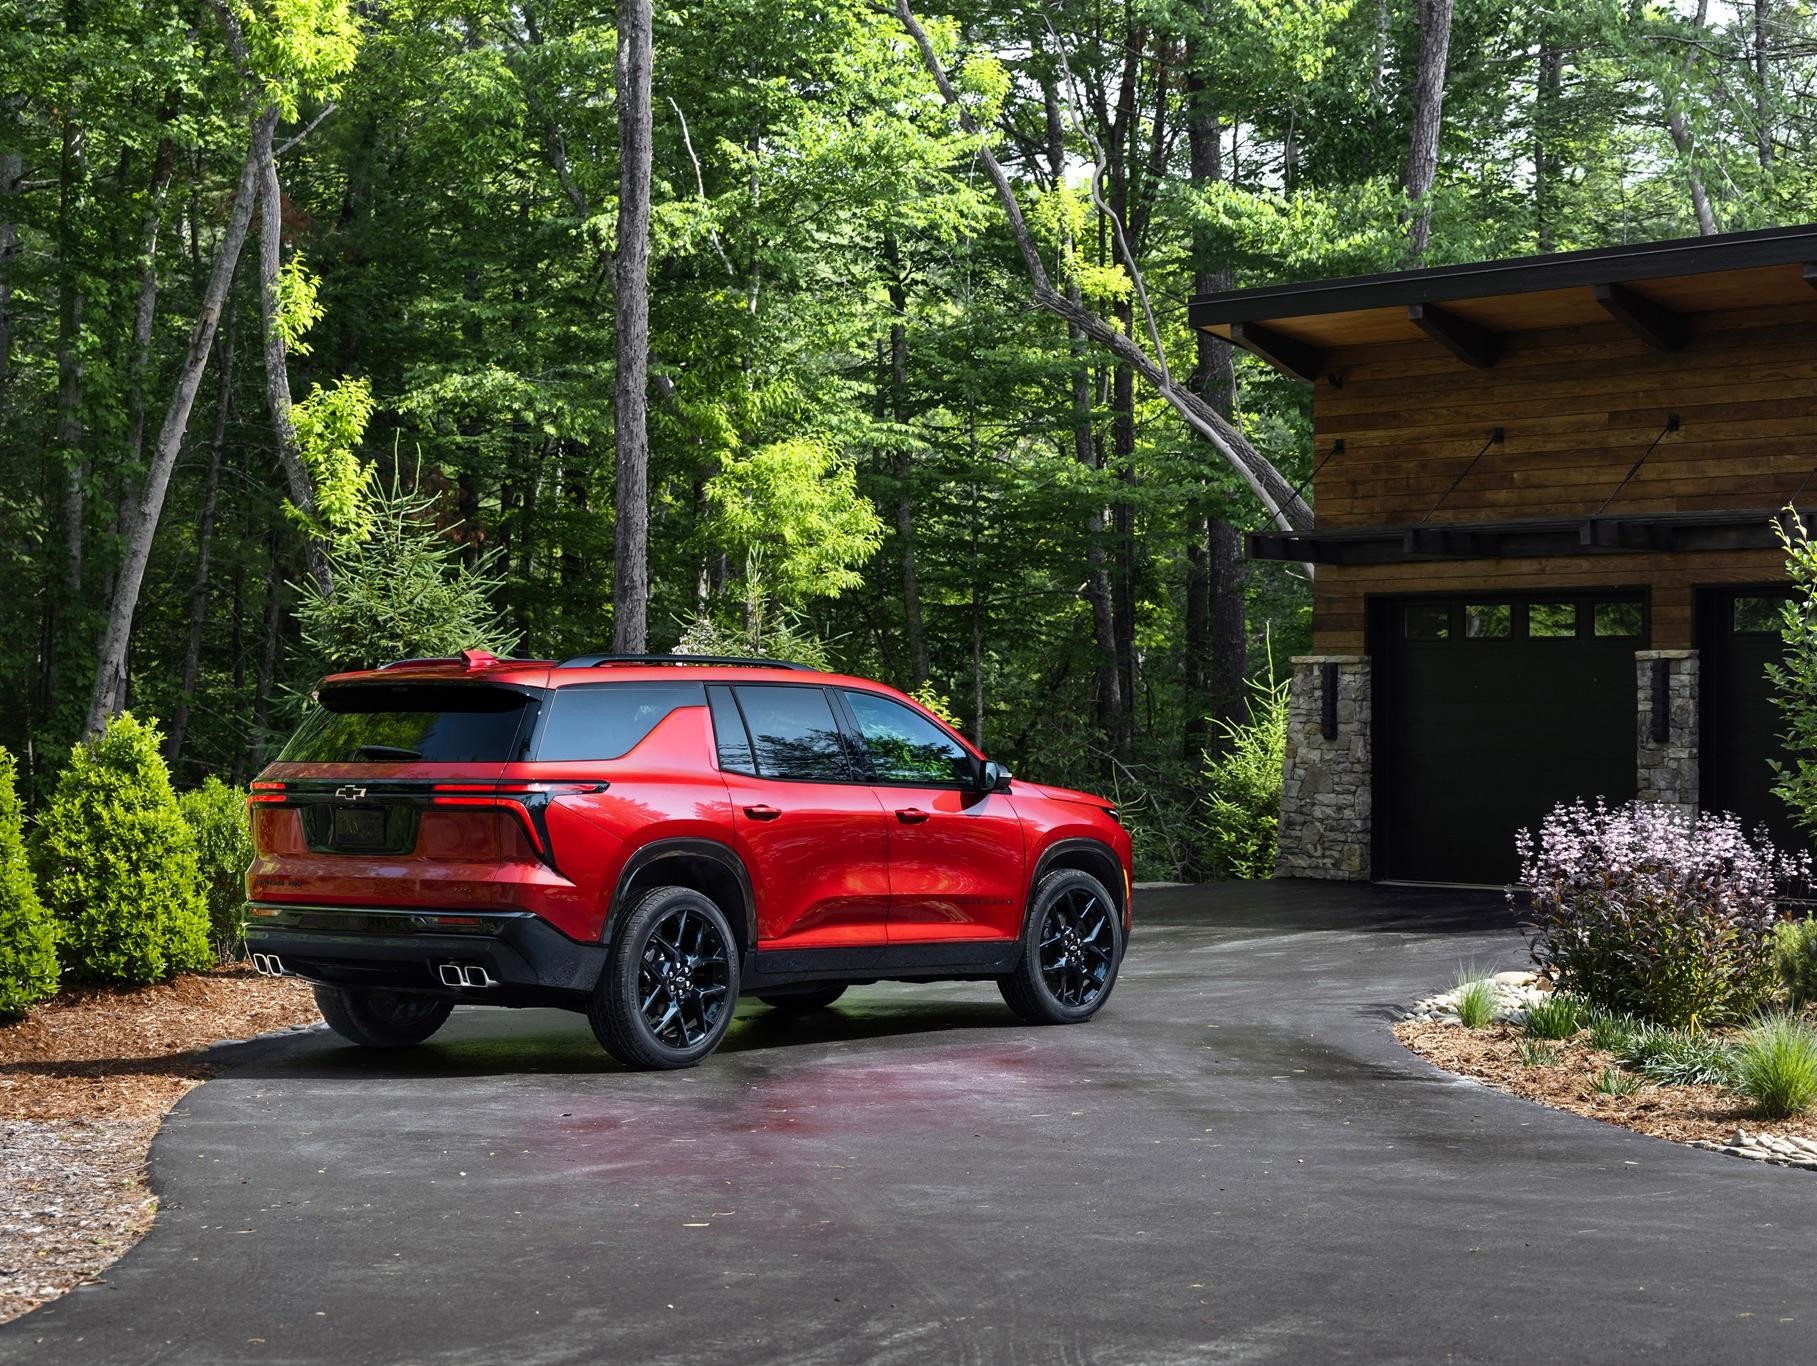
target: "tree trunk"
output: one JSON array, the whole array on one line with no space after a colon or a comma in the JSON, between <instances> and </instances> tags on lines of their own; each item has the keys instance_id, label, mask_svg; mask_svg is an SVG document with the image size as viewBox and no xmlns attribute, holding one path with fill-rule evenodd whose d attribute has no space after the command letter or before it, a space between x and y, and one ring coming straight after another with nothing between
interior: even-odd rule
<instances>
[{"instance_id":1,"label":"tree trunk","mask_svg":"<svg viewBox=\"0 0 1817 1366\"><path fill-rule=\"evenodd\" d=\"M254 142L260 214L259 243L259 297L267 403L281 466L291 504L313 522L316 510L312 479L304 463L293 420L286 343L278 326L280 302L279 284L282 248L282 194L271 144L276 111L268 111L271 122ZM332 576L322 539L311 534L307 546L307 567L319 591L325 596L333 595Z\"/></svg>"},{"instance_id":2,"label":"tree trunk","mask_svg":"<svg viewBox=\"0 0 1817 1366\"><path fill-rule=\"evenodd\" d=\"M908 303L905 276L895 233L886 231L882 249L889 272L886 283L892 312L889 340L888 379L889 415L897 430L892 444L892 470L896 483L895 518L901 562L901 585L906 639L909 656L909 686L916 689L927 681L929 666L919 594L914 527L915 506L912 483L912 456L908 446L908 412L906 315Z\"/></svg>"},{"instance_id":3,"label":"tree trunk","mask_svg":"<svg viewBox=\"0 0 1817 1366\"><path fill-rule=\"evenodd\" d=\"M1559 107L1562 88L1563 54L1557 47L1548 45L1540 52L1534 109L1534 201L1538 248L1542 254L1556 250L1558 216L1554 201L1561 162L1554 140L1559 133Z\"/></svg>"},{"instance_id":4,"label":"tree trunk","mask_svg":"<svg viewBox=\"0 0 1817 1366\"><path fill-rule=\"evenodd\" d=\"M1248 718L1246 599L1247 565L1243 555L1241 532L1227 520L1213 516L1208 523L1209 645L1208 697L1212 718L1228 724L1240 723ZM1211 734L1209 747L1215 754L1223 749L1222 729Z\"/></svg>"},{"instance_id":5,"label":"tree trunk","mask_svg":"<svg viewBox=\"0 0 1817 1366\"><path fill-rule=\"evenodd\" d=\"M266 608L259 665L256 679L253 715L254 730L262 747L270 730L270 701L273 688L283 617L284 574L279 552L278 528L274 522L267 534L267 548L269 564L266 597Z\"/></svg>"},{"instance_id":6,"label":"tree trunk","mask_svg":"<svg viewBox=\"0 0 1817 1366\"><path fill-rule=\"evenodd\" d=\"M171 474L183 441L195 395L205 369L223 305L250 222L254 204L261 146L268 153L277 115L273 108L254 120L250 149L235 189L231 211L221 238L155 450L140 492L101 643L95 684L83 732L95 735L123 706L126 658L132 622Z\"/></svg>"},{"instance_id":7,"label":"tree trunk","mask_svg":"<svg viewBox=\"0 0 1817 1366\"><path fill-rule=\"evenodd\" d=\"M142 455L146 404L145 391L158 290L157 245L165 196L174 165L174 145L169 136L159 139L148 194L148 205L141 232L139 293L132 332L132 354L129 371L129 399L127 461L129 472L136 467Z\"/></svg>"},{"instance_id":8,"label":"tree trunk","mask_svg":"<svg viewBox=\"0 0 1817 1366\"><path fill-rule=\"evenodd\" d=\"M1671 107L1667 112L1666 125L1676 150L1684 162L1691 197L1700 235L1707 236L1716 235L1719 230L1707 193L1695 161L1695 140L1681 110ZM1699 0L1692 24L1695 32L1701 35L1707 21L1708 0ZM1688 46L1683 62L1683 70L1688 81L1697 50L1695 46Z\"/></svg>"},{"instance_id":9,"label":"tree trunk","mask_svg":"<svg viewBox=\"0 0 1817 1366\"><path fill-rule=\"evenodd\" d=\"M653 123L651 106L653 49L651 0L618 0L617 92L619 105L620 197L616 244L616 356L615 425L616 491L613 598L615 651L639 655L647 649L648 565L648 478L647 381L649 338L648 266Z\"/></svg>"},{"instance_id":10,"label":"tree trunk","mask_svg":"<svg viewBox=\"0 0 1817 1366\"><path fill-rule=\"evenodd\" d=\"M5 424L10 410L8 388L14 328L13 299L13 263L20 250L13 208L24 167L23 153L11 146L0 149L0 424ZM10 116L23 97L16 97L5 105ZM19 129L9 128L7 132L8 141L21 134Z\"/></svg>"},{"instance_id":11,"label":"tree trunk","mask_svg":"<svg viewBox=\"0 0 1817 1366\"><path fill-rule=\"evenodd\" d=\"M198 529L196 570L189 602L189 622L181 678L180 698L170 723L166 749L166 762L174 768L181 757L187 725L197 685L204 626L209 593L212 538L216 520L220 472L230 412L235 344L234 318L230 312L222 352L219 393L204 487L201 513Z\"/></svg>"},{"instance_id":12,"label":"tree trunk","mask_svg":"<svg viewBox=\"0 0 1817 1366\"><path fill-rule=\"evenodd\" d=\"M85 372L79 346L86 299L76 276L81 253L75 217L85 173L85 140L82 128L64 121L59 176L59 313L57 351L58 391L55 439L63 465L64 588L72 605L80 601L84 560L85 499L88 465L83 447L82 407Z\"/></svg>"},{"instance_id":13,"label":"tree trunk","mask_svg":"<svg viewBox=\"0 0 1817 1366\"><path fill-rule=\"evenodd\" d=\"M1765 170L1771 166L1774 156L1769 62L1767 46L1769 28L1770 0L1754 0L1753 27L1753 60L1756 125L1755 131L1760 167Z\"/></svg>"},{"instance_id":14,"label":"tree trunk","mask_svg":"<svg viewBox=\"0 0 1817 1366\"><path fill-rule=\"evenodd\" d=\"M1453 6L1451 0L1419 0L1419 49L1409 155L1403 184L1408 201L1407 264L1417 266L1423 261L1428 242L1430 223L1429 195L1436 177Z\"/></svg>"}]
</instances>

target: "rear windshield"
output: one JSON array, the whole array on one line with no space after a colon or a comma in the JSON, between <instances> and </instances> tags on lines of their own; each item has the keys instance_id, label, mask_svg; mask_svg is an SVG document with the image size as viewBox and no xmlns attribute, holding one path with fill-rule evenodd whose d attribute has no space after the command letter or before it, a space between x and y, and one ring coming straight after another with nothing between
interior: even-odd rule
<instances>
[{"instance_id":1,"label":"rear windshield","mask_svg":"<svg viewBox=\"0 0 1817 1366\"><path fill-rule=\"evenodd\" d=\"M380 763L403 762L472 763L513 762L523 757L537 711L539 695L485 685L419 683L359 684L323 688L318 705L278 756L281 762L320 763Z\"/></svg>"},{"instance_id":2,"label":"rear windshield","mask_svg":"<svg viewBox=\"0 0 1817 1366\"><path fill-rule=\"evenodd\" d=\"M553 693L535 757L540 761L608 760L623 757L645 739L676 708L706 706L705 686L695 681L564 686Z\"/></svg>"}]
</instances>

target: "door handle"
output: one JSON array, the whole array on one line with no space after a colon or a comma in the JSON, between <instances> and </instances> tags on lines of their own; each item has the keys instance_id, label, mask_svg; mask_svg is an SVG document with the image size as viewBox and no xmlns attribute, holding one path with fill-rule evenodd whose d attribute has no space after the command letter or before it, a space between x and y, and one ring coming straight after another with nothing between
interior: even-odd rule
<instances>
[{"instance_id":1,"label":"door handle","mask_svg":"<svg viewBox=\"0 0 1817 1366\"><path fill-rule=\"evenodd\" d=\"M928 813L917 808L898 809L895 813L899 822L907 824L916 824L924 822L928 819Z\"/></svg>"},{"instance_id":2,"label":"door handle","mask_svg":"<svg viewBox=\"0 0 1817 1366\"><path fill-rule=\"evenodd\" d=\"M782 813L779 809L765 804L744 806L744 811L748 818L759 821L771 821L779 817Z\"/></svg>"}]
</instances>

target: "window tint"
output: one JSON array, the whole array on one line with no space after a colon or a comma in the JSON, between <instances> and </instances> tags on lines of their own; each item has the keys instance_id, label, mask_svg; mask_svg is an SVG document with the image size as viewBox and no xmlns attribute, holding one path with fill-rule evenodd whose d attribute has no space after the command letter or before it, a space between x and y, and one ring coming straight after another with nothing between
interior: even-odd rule
<instances>
[{"instance_id":1,"label":"window tint","mask_svg":"<svg viewBox=\"0 0 1817 1366\"><path fill-rule=\"evenodd\" d=\"M395 684L349 684L322 689L318 704L279 755L279 761L321 763L445 762L450 763L511 762L521 758L537 708L537 695L476 684L399 683Z\"/></svg>"},{"instance_id":2,"label":"window tint","mask_svg":"<svg viewBox=\"0 0 1817 1366\"><path fill-rule=\"evenodd\" d=\"M847 690L844 695L855 716L877 782L950 784L963 781L970 768L970 757L956 741L925 718L901 704L873 694Z\"/></svg>"},{"instance_id":3,"label":"window tint","mask_svg":"<svg viewBox=\"0 0 1817 1366\"><path fill-rule=\"evenodd\" d=\"M748 733L729 688L722 686L709 686L707 690L716 736L719 765L722 771L754 775L755 771Z\"/></svg>"},{"instance_id":4,"label":"window tint","mask_svg":"<svg viewBox=\"0 0 1817 1366\"><path fill-rule=\"evenodd\" d=\"M765 777L820 781L850 781L852 776L828 698L820 688L781 685L736 687L736 698L748 727L758 773Z\"/></svg>"},{"instance_id":5,"label":"window tint","mask_svg":"<svg viewBox=\"0 0 1817 1366\"><path fill-rule=\"evenodd\" d=\"M676 708L705 705L706 697L701 683L635 683L569 686L554 691L535 755L539 761L611 760L629 753Z\"/></svg>"}]
</instances>

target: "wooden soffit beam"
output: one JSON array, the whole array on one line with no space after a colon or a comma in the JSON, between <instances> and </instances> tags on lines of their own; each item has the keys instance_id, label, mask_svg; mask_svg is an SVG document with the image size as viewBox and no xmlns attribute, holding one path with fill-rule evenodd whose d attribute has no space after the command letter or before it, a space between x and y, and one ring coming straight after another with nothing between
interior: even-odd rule
<instances>
[{"instance_id":1,"label":"wooden soffit beam","mask_svg":"<svg viewBox=\"0 0 1817 1366\"><path fill-rule=\"evenodd\" d=\"M1231 340L1264 359L1287 376L1309 383L1316 380L1323 368L1323 353L1319 348L1298 340L1264 324L1252 322L1234 322L1230 324Z\"/></svg>"},{"instance_id":2,"label":"wooden soffit beam","mask_svg":"<svg viewBox=\"0 0 1817 1366\"><path fill-rule=\"evenodd\" d=\"M1606 312L1651 347L1666 352L1679 350L1688 338L1690 330L1689 321L1684 315L1622 284L1603 283L1593 286L1594 299Z\"/></svg>"},{"instance_id":3,"label":"wooden soffit beam","mask_svg":"<svg viewBox=\"0 0 1817 1366\"><path fill-rule=\"evenodd\" d=\"M1451 311L1430 303L1415 303L1408 306L1408 320L1429 337L1471 366L1484 369L1492 367L1500 357L1503 347L1502 336Z\"/></svg>"}]
</instances>

